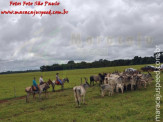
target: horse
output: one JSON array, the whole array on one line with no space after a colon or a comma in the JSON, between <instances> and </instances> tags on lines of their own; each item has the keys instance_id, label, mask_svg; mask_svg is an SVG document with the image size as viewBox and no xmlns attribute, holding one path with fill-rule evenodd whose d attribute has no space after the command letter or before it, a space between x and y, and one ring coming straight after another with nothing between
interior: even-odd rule
<instances>
[{"instance_id":1,"label":"horse","mask_svg":"<svg viewBox=\"0 0 163 122\"><path fill-rule=\"evenodd\" d=\"M32 94L34 99L35 95L35 94L39 94L39 100L41 95L41 94L44 90L45 92L45 96L46 98L47 89L50 88L49 86L51 82L50 81L51 81L50 78L48 82L46 82L38 87L40 87L40 89L38 90L33 90L33 88L32 87L34 86L29 87L26 88L25 91L27 94L26 98L26 102L30 102L28 101L28 97L31 95L29 94Z\"/></svg>"},{"instance_id":2,"label":"horse","mask_svg":"<svg viewBox=\"0 0 163 122\"><path fill-rule=\"evenodd\" d=\"M69 83L69 79L68 78L64 78L62 81L61 79L62 83L63 84L61 84L58 82L54 80L53 79L51 86L52 84L53 92L55 91L55 85L61 85L61 86L62 91L64 87L64 85L65 82Z\"/></svg>"}]
</instances>

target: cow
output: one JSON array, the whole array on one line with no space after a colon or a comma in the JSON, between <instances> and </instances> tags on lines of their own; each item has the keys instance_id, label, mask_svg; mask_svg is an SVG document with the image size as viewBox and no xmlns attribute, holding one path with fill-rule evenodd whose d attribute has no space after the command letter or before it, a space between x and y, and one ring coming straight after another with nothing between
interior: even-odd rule
<instances>
[{"instance_id":1,"label":"cow","mask_svg":"<svg viewBox=\"0 0 163 122\"><path fill-rule=\"evenodd\" d=\"M77 101L78 108L83 100L83 104L85 104L85 101L86 89L87 88L90 86L89 83L88 84L86 77L85 79L85 83L78 86L73 87L74 94L75 100L76 103ZM82 82L82 77L81 80Z\"/></svg>"},{"instance_id":2,"label":"cow","mask_svg":"<svg viewBox=\"0 0 163 122\"><path fill-rule=\"evenodd\" d=\"M108 74L104 73L102 74L100 73L97 75L90 76L90 84L91 86L92 82L94 87L94 82L96 82L96 84L99 80L100 84L103 84L105 76Z\"/></svg>"},{"instance_id":3,"label":"cow","mask_svg":"<svg viewBox=\"0 0 163 122\"><path fill-rule=\"evenodd\" d=\"M114 93L114 89L112 85L107 84L103 84L102 86L101 84L101 96L104 97L106 92L110 93L109 94L109 96L112 96Z\"/></svg>"}]
</instances>

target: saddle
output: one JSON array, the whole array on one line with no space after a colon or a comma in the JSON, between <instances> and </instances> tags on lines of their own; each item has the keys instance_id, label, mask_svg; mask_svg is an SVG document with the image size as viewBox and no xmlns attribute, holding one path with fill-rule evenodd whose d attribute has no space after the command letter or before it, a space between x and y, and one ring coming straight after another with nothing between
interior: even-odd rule
<instances>
[{"instance_id":1,"label":"saddle","mask_svg":"<svg viewBox=\"0 0 163 122\"><path fill-rule=\"evenodd\" d=\"M38 88L32 85L32 87L31 87L33 91L39 91Z\"/></svg>"},{"instance_id":2,"label":"saddle","mask_svg":"<svg viewBox=\"0 0 163 122\"><path fill-rule=\"evenodd\" d=\"M62 84L58 81L56 81L57 86L58 85L60 85Z\"/></svg>"}]
</instances>

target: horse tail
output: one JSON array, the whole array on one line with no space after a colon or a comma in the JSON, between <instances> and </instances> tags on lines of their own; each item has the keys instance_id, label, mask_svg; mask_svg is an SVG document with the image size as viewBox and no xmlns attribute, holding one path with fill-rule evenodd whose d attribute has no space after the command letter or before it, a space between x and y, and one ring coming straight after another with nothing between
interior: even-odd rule
<instances>
[{"instance_id":1,"label":"horse tail","mask_svg":"<svg viewBox=\"0 0 163 122\"><path fill-rule=\"evenodd\" d=\"M54 79L52 82L53 86L56 82Z\"/></svg>"}]
</instances>

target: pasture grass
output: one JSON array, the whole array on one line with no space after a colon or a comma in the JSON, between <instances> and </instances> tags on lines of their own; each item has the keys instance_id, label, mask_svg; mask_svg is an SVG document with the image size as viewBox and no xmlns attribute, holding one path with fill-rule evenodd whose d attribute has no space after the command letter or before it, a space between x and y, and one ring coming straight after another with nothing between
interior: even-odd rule
<instances>
[{"instance_id":1,"label":"pasture grass","mask_svg":"<svg viewBox=\"0 0 163 122\"><path fill-rule=\"evenodd\" d=\"M131 67L139 69L144 65L139 65L135 66L110 67L102 68L95 68L87 69L73 70L57 71L60 73L60 77L69 77L70 83L65 83L65 90L57 92L48 92L48 98L45 98L44 94L41 95L42 99L40 101L37 94L36 99L33 99L31 95L29 104L25 102L25 99L12 99L14 96L14 86L16 90L16 97L25 95L24 91L25 87L30 86L32 82L32 79L35 75L37 82L41 74L44 78L46 80L50 79L54 79L56 72L46 72L24 73L20 74L0 75L0 87L1 85L0 94L0 99L2 100L7 99L11 99L7 102L0 104L0 121L33 121L31 122L40 121L46 121L59 122L63 121L72 122L79 122L83 121L88 122L102 121L107 122L116 122L120 121L124 122L155 121L155 83L153 80L152 84L145 89L142 89L134 91L125 91L124 94L118 93L120 94L116 93L110 97L106 95L105 97L101 97L100 90L98 84L92 87L88 88L85 100L86 100L86 105L81 105L81 108L76 108L76 105L74 101L74 97L72 87L80 84L80 77L88 77L93 74L96 74L100 72L112 72L116 70L122 71L126 68ZM56 89L60 89L60 86L56 86ZM161 74L161 81L163 78L163 74ZM161 107L161 112L162 114L163 110ZM152 73L152 74L154 78L154 73ZM163 85L162 81L161 83L162 87ZM161 105L162 107L162 99L161 101ZM51 88L48 90L51 91ZM162 117L161 120L163 121Z\"/></svg>"}]
</instances>

